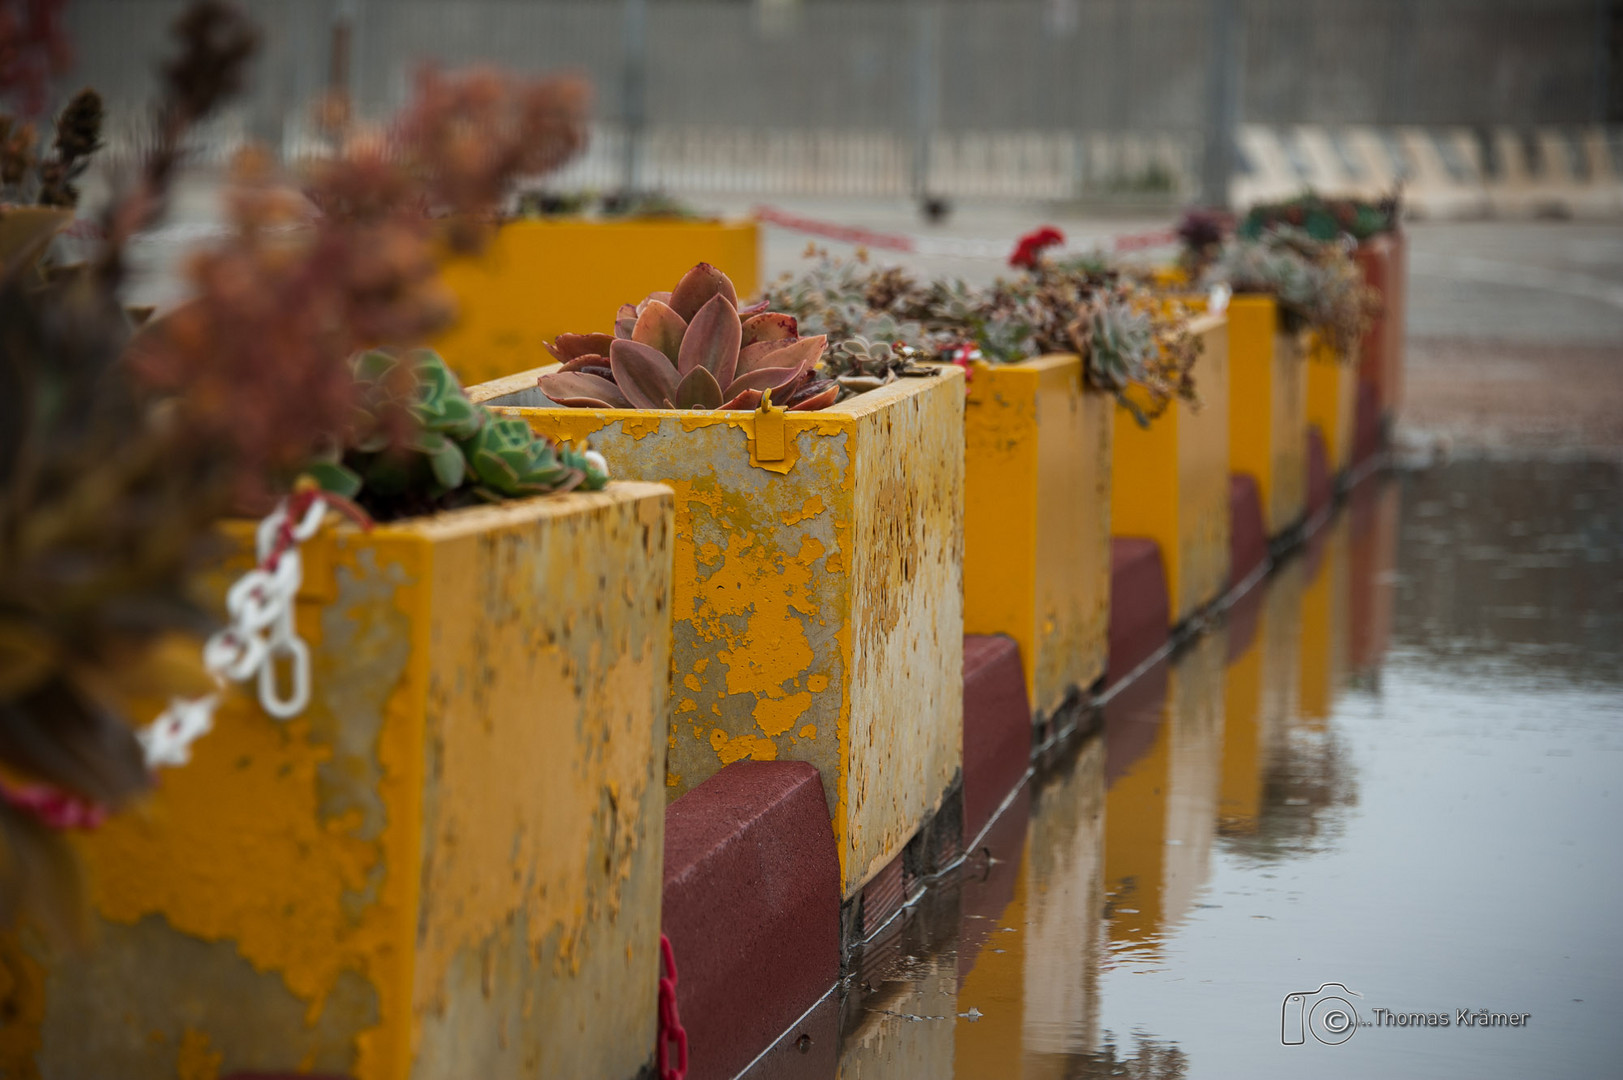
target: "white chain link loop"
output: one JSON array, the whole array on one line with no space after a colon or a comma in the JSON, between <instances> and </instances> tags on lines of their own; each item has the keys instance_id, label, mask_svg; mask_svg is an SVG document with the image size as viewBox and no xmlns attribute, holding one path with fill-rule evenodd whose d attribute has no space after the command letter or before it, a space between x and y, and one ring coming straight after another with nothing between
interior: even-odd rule
<instances>
[{"instance_id":1,"label":"white chain link loop","mask_svg":"<svg viewBox=\"0 0 1623 1080\"><path fill-rule=\"evenodd\" d=\"M262 709L282 721L298 715L307 706L311 692L311 652L298 636L294 619L295 600L302 581L302 560L297 545L319 530L326 513L326 501L316 495L302 518L289 528L286 499L259 524L256 533L257 566L232 585L225 598L231 623L208 639L203 648L203 664L222 688L229 682L245 682L257 676L257 692ZM162 714L137 734L149 768L183 765L190 760L190 745L211 730L220 692L192 699L173 699ZM293 542L279 553L276 547L285 527ZM287 666L286 695L282 694L281 666Z\"/></svg>"}]
</instances>

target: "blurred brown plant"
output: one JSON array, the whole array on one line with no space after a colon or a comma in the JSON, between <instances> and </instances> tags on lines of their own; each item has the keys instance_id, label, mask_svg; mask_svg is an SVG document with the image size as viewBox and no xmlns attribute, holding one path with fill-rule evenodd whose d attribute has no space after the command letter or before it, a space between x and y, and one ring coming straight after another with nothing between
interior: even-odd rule
<instances>
[{"instance_id":1,"label":"blurred brown plant","mask_svg":"<svg viewBox=\"0 0 1623 1080\"><path fill-rule=\"evenodd\" d=\"M93 822L97 813L74 807L117 808L148 786L148 772L128 715L138 702L161 705L168 696L206 689L198 652L199 634L211 621L189 596L189 582L236 487L230 461L185 427L177 410L152 396L120 361L130 337L130 321L118 299L123 233L112 238L99 272L64 274L45 285L28 272L50 235L43 233L0 267L0 775L0 925L26 911L59 932L69 927L77 911L75 866L53 825ZM113 214L145 222L126 205L160 206L166 172L153 182L150 167L139 190L117 204ZM89 108L81 108L64 150L83 149ZM193 120L210 112L219 99L195 98ZM212 50L211 41L195 40L184 45L185 54ZM178 123L169 134L176 146L188 125Z\"/></svg>"},{"instance_id":2,"label":"blurred brown plant","mask_svg":"<svg viewBox=\"0 0 1623 1080\"><path fill-rule=\"evenodd\" d=\"M356 407L354 379L345 359L367 347L419 344L450 321L451 298L438 279L438 240L444 230L453 244L474 245L482 235L481 223L517 175L553 168L583 145L585 90L573 79L524 80L485 69L458 76L429 70L419 80L415 99L387 130L347 132L336 155L313 166L303 192L315 210L277 180L268 157L255 150L238 156L227 206L233 233L225 243L193 256L188 272L197 296L144 333L132 359L143 381L164 392L180 392L184 423L227 448L239 466L241 508L259 512L327 442L344 440Z\"/></svg>"},{"instance_id":3,"label":"blurred brown plant","mask_svg":"<svg viewBox=\"0 0 1623 1080\"><path fill-rule=\"evenodd\" d=\"M71 51L60 19L67 0L0 0L0 95L15 95L21 98L25 115L35 115L44 108L49 79L67 68Z\"/></svg>"},{"instance_id":4,"label":"blurred brown plant","mask_svg":"<svg viewBox=\"0 0 1623 1080\"><path fill-rule=\"evenodd\" d=\"M412 344L445 323L450 307L435 275L441 213L478 221L517 172L554 166L583 142L584 89L571 80L522 81L484 71L462 77L425 74L415 103L384 133L352 132L334 157L315 167L305 197L278 182L269 159L257 151L238 157L228 195L229 237L189 262L193 299L134 334L119 299L127 241L161 214L190 129L240 86L258 34L236 7L215 0L199 0L175 22L179 57L166 66L154 137L134 186L113 202L103 223L107 246L95 266L36 289L11 267L0 273L0 848L0 926L24 909L46 920L74 913L72 861L47 823L83 824L127 802L150 782L131 722L137 704L155 711L169 696L201 690L197 638L209 621L187 591L222 517L266 509L318 450L344 442L355 416L356 388L348 357L373 343ZM411 438L407 415L396 438Z\"/></svg>"},{"instance_id":5,"label":"blurred brown plant","mask_svg":"<svg viewBox=\"0 0 1623 1080\"><path fill-rule=\"evenodd\" d=\"M41 206L73 207L77 205L79 193L74 183L88 167L88 159L101 145L100 134L103 117L102 99L95 90L86 87L72 98L57 119L53 153L39 163L40 188L37 200Z\"/></svg>"}]
</instances>

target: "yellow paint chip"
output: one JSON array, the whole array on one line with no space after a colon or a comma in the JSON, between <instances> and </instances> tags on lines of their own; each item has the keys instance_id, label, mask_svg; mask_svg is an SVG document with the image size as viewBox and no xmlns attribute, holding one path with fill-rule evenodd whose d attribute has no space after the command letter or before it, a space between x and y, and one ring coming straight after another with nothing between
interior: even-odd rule
<instances>
[{"instance_id":1,"label":"yellow paint chip","mask_svg":"<svg viewBox=\"0 0 1623 1080\"><path fill-rule=\"evenodd\" d=\"M758 699L754 712L755 722L768 737L776 737L790 730L811 705L813 699L811 693L803 692L781 699Z\"/></svg>"},{"instance_id":2,"label":"yellow paint chip","mask_svg":"<svg viewBox=\"0 0 1623 1080\"><path fill-rule=\"evenodd\" d=\"M786 524L795 525L824 513L826 508L822 498L820 494L815 494L805 500L799 513L787 515L784 520Z\"/></svg>"},{"instance_id":3,"label":"yellow paint chip","mask_svg":"<svg viewBox=\"0 0 1623 1080\"><path fill-rule=\"evenodd\" d=\"M217 1080L223 1060L223 1052L211 1050L207 1035L189 1027L183 1032L177 1056L176 1069L177 1080Z\"/></svg>"},{"instance_id":4,"label":"yellow paint chip","mask_svg":"<svg viewBox=\"0 0 1623 1080\"><path fill-rule=\"evenodd\" d=\"M745 758L761 761L772 761L777 759L777 747L771 740L752 734L745 734L729 739L724 730L717 728L712 731L710 739L711 744L724 766Z\"/></svg>"}]
</instances>

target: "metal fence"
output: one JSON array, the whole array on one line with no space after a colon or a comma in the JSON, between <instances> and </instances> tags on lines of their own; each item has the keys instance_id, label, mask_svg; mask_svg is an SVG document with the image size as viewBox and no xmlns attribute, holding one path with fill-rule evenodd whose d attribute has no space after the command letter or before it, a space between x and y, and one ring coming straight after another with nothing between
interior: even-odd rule
<instances>
[{"instance_id":1,"label":"metal fence","mask_svg":"<svg viewBox=\"0 0 1623 1080\"><path fill-rule=\"evenodd\" d=\"M624 157L626 86L644 86L638 132L644 183L673 190L906 192L929 188L959 194L1073 195L1093 191L1176 190L1189 184L1206 114L1209 0L776 0L650 0L644 5L608 0L250 0L267 40L250 98L224 130L265 138L293 155L306 143L309 105L328 83L333 20L340 11L353 16L350 86L362 115L383 115L404 100L417 62L495 62L522 70L577 70L595 83L599 139L571 182L614 183ZM1602 122L1614 79L1606 44L1609 0L1241 0L1241 120L1255 124L1528 126ZM68 13L80 60L65 89L90 81L118 106L146 98L166 28L182 0L74 0ZM643 61L627 50L627 10L645 7Z\"/></svg>"}]
</instances>

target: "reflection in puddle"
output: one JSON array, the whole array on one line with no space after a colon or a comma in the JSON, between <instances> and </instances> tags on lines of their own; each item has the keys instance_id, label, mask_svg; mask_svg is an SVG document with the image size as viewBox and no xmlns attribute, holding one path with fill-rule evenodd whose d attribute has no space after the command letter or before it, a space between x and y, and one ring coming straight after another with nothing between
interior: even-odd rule
<instances>
[{"instance_id":1,"label":"reflection in puddle","mask_svg":"<svg viewBox=\"0 0 1623 1080\"><path fill-rule=\"evenodd\" d=\"M1226 612L1219 625L1109 701L1099 734L1066 747L1015 801L952 882L928 895L803 1027L817 1039L779 1044L751 1077L1046 1077L1600 1075L1616 1070L1613 1014L1622 1004L1623 936L1609 907L1623 887L1623 866L1611 834L1623 765L1623 479L1612 465L1463 464L1362 485L1312 542ZM1358 1009L1429 1010L1486 1007L1533 1012L1532 1026L1512 1033L1363 1029L1346 1046L1280 1044L1282 996L1339 980L1360 995Z\"/></svg>"}]
</instances>

